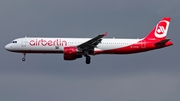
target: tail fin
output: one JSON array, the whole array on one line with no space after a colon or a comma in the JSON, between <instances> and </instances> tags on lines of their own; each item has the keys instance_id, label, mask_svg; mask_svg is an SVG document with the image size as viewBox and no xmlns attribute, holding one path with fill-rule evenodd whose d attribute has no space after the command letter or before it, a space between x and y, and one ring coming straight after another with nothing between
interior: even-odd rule
<instances>
[{"instance_id":1,"label":"tail fin","mask_svg":"<svg viewBox=\"0 0 180 101\"><path fill-rule=\"evenodd\" d=\"M171 18L169 17L165 17L161 19L161 20L153 29L144 39L145 40L162 40L166 39L166 37L168 30Z\"/></svg>"}]
</instances>

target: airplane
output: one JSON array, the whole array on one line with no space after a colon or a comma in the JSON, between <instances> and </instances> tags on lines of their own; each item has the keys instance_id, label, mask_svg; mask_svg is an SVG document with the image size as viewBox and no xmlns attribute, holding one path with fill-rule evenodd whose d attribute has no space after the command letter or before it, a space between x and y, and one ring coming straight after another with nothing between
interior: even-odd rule
<instances>
[{"instance_id":1,"label":"airplane","mask_svg":"<svg viewBox=\"0 0 180 101\"><path fill-rule=\"evenodd\" d=\"M23 53L24 57L23 56L22 61L25 61L25 57L27 53L39 53L48 54L52 53L63 54L64 58L64 60L75 60L84 56L86 59L86 64L90 64L91 60L91 59L90 55L109 54L130 54L144 52L148 51L162 48L167 47L173 45L173 42L166 38L171 18L169 17L163 17L159 22L146 37L139 39L131 39L111 38L104 38L107 34L107 32L103 34L101 34L93 38L57 38L37 37L27 37L14 39L13 41L5 46L5 49L11 52Z\"/></svg>"}]
</instances>

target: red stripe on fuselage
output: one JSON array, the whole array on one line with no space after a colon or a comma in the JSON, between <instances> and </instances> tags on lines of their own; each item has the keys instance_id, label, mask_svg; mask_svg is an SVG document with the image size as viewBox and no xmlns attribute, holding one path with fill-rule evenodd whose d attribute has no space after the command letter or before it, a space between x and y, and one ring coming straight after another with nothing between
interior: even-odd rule
<instances>
[{"instance_id":1,"label":"red stripe on fuselage","mask_svg":"<svg viewBox=\"0 0 180 101\"><path fill-rule=\"evenodd\" d=\"M130 54L144 52L156 49L162 48L173 45L174 44L170 41L165 44L166 45L158 46L158 47L154 45L157 41L153 41L155 40L146 42L143 40L141 41L139 41L139 42L125 47L119 48L108 50L99 50L94 52L94 54Z\"/></svg>"}]
</instances>

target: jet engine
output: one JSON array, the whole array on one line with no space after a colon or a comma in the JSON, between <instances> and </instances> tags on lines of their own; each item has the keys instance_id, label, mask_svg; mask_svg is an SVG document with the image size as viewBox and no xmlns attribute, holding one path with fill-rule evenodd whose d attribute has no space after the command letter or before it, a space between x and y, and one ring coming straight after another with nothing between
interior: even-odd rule
<instances>
[{"instance_id":1,"label":"jet engine","mask_svg":"<svg viewBox=\"0 0 180 101\"><path fill-rule=\"evenodd\" d=\"M76 60L78 58L82 58L82 55L77 55L77 51L78 51L77 47L64 47L64 60Z\"/></svg>"}]
</instances>

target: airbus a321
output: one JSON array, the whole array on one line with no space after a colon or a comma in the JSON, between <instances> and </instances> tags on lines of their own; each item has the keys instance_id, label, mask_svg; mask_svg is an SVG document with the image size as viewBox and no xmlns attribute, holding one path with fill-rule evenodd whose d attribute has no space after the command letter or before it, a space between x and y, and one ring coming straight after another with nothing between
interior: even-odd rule
<instances>
[{"instance_id":1,"label":"airbus a321","mask_svg":"<svg viewBox=\"0 0 180 101\"><path fill-rule=\"evenodd\" d=\"M129 54L143 52L162 48L173 45L169 38L168 40L166 37L168 30L171 18L169 17L163 17L159 22L146 37L139 39L130 39L110 38L102 38L106 36L107 32L103 34L101 34L93 38L55 38L35 37L27 37L14 39L13 41L5 46L5 49L12 52L23 53L24 57L23 56L22 61L25 61L25 57L27 53L54 53L63 54L64 60L75 60L84 56L86 59L86 64L90 64L91 60L91 59L90 55L109 54Z\"/></svg>"}]
</instances>

